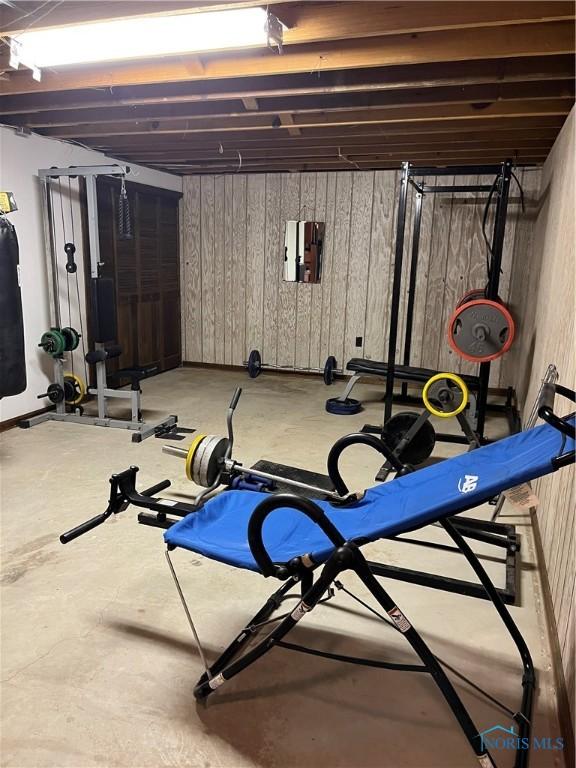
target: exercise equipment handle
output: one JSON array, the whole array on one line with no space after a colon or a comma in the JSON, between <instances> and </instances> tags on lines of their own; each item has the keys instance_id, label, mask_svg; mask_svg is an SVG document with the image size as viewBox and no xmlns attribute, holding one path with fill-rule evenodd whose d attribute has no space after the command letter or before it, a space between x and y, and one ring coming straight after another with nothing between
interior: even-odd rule
<instances>
[{"instance_id":1,"label":"exercise equipment handle","mask_svg":"<svg viewBox=\"0 0 576 768\"><path fill-rule=\"evenodd\" d=\"M141 495L144 496L150 497L166 489L171 486L171 480L166 479L161 481L145 490L141 491Z\"/></svg>"},{"instance_id":2,"label":"exercise equipment handle","mask_svg":"<svg viewBox=\"0 0 576 768\"><path fill-rule=\"evenodd\" d=\"M538 407L538 416L566 436L574 440L576 437L576 431L574 425L569 423L565 419L558 416L554 413L554 408L555 396L557 393L574 402L576 401L576 393L572 390L557 384L548 383L544 383L541 390Z\"/></svg>"},{"instance_id":3,"label":"exercise equipment handle","mask_svg":"<svg viewBox=\"0 0 576 768\"><path fill-rule=\"evenodd\" d=\"M110 514L110 513L107 509L106 511L80 524L74 528L64 533L60 537L60 543L65 544L88 532L106 521Z\"/></svg>"},{"instance_id":4,"label":"exercise equipment handle","mask_svg":"<svg viewBox=\"0 0 576 768\"><path fill-rule=\"evenodd\" d=\"M309 499L291 494L274 494L263 500L256 508L250 518L248 526L248 541L252 554L264 577L273 576L280 578L287 578L290 574L286 569L273 563L263 543L262 530L265 519L275 510L279 508L289 508L298 510L319 526L335 547L340 547L345 543L345 539L319 506Z\"/></svg>"},{"instance_id":5,"label":"exercise equipment handle","mask_svg":"<svg viewBox=\"0 0 576 768\"><path fill-rule=\"evenodd\" d=\"M342 453L346 448L352 445L359 444L366 445L373 448L381 454L386 459L396 472L405 472L405 466L385 443L374 435L360 432L350 434L343 437L336 441L329 452L327 463L328 474L338 494L344 496L348 494L349 490L343 480L339 470L339 460Z\"/></svg>"},{"instance_id":6,"label":"exercise equipment handle","mask_svg":"<svg viewBox=\"0 0 576 768\"><path fill-rule=\"evenodd\" d=\"M240 397L242 393L242 389L241 387L237 387L232 397L229 407L230 410L235 410L236 407Z\"/></svg>"},{"instance_id":7,"label":"exercise equipment handle","mask_svg":"<svg viewBox=\"0 0 576 768\"><path fill-rule=\"evenodd\" d=\"M229 445L224 458L229 459L232 454L234 440L233 419L234 412L242 392L242 387L237 387L234 392L227 413L227 426Z\"/></svg>"}]
</instances>

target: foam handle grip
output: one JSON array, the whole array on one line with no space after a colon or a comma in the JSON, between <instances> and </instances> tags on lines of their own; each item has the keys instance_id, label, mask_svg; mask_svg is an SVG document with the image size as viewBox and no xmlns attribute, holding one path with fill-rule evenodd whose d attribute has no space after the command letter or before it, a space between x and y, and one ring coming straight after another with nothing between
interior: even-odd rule
<instances>
[{"instance_id":1,"label":"foam handle grip","mask_svg":"<svg viewBox=\"0 0 576 768\"><path fill-rule=\"evenodd\" d=\"M150 497L168 488L171 484L170 480L166 479L166 480L161 481L155 485L143 491L141 495Z\"/></svg>"},{"instance_id":2,"label":"foam handle grip","mask_svg":"<svg viewBox=\"0 0 576 768\"><path fill-rule=\"evenodd\" d=\"M235 391L231 400L229 408L233 410L236 408L239 399L242 392L242 388L238 387Z\"/></svg>"},{"instance_id":3,"label":"foam handle grip","mask_svg":"<svg viewBox=\"0 0 576 768\"><path fill-rule=\"evenodd\" d=\"M104 522L108 516L106 513L101 513L70 530L64 533L60 537L60 543L65 544L86 533Z\"/></svg>"},{"instance_id":4,"label":"foam handle grip","mask_svg":"<svg viewBox=\"0 0 576 768\"><path fill-rule=\"evenodd\" d=\"M542 418L542 411L548 410L549 412L553 412L556 389L554 385L550 383L543 383L538 406L538 413Z\"/></svg>"}]
</instances>

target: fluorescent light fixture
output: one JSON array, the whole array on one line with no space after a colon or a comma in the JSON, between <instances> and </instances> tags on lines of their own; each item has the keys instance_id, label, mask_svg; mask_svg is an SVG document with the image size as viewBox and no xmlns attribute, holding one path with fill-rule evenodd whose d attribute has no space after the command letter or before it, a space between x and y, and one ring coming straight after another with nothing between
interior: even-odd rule
<instances>
[{"instance_id":1,"label":"fluorescent light fixture","mask_svg":"<svg viewBox=\"0 0 576 768\"><path fill-rule=\"evenodd\" d=\"M213 12L201 12L150 17L140 17L74 25L57 28L22 32L13 36L22 49L21 60L33 61L36 67L52 67L157 56L167 56L206 51L234 49L267 45L266 20L268 15L264 9L255 7Z\"/></svg>"}]
</instances>

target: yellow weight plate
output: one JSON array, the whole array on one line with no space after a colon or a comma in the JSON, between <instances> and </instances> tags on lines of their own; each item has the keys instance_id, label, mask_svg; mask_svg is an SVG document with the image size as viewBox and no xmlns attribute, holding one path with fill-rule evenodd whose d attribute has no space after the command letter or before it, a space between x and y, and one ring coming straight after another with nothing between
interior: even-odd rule
<instances>
[{"instance_id":1,"label":"yellow weight plate","mask_svg":"<svg viewBox=\"0 0 576 768\"><path fill-rule=\"evenodd\" d=\"M436 374L429 379L424 386L422 393L422 399L427 410L432 414L441 418L451 418L457 415L463 411L468 403L469 395L467 386L461 377L453 373L446 372ZM446 380L454 382L462 393L462 400L458 407L452 411L448 412L440 410L434 407L429 400L428 393L431 385L440 380Z\"/></svg>"},{"instance_id":2,"label":"yellow weight plate","mask_svg":"<svg viewBox=\"0 0 576 768\"><path fill-rule=\"evenodd\" d=\"M187 453L185 469L186 471L186 477L191 481L193 480L192 475L192 464L195 452L202 441L206 436L205 434L198 434L194 439L190 445Z\"/></svg>"},{"instance_id":3,"label":"yellow weight plate","mask_svg":"<svg viewBox=\"0 0 576 768\"><path fill-rule=\"evenodd\" d=\"M64 375L64 379L71 379L78 387L79 391L77 396L72 400L65 401L70 405L76 405L80 403L84 398L86 394L86 386L84 382L80 377L73 373L67 373Z\"/></svg>"}]
</instances>

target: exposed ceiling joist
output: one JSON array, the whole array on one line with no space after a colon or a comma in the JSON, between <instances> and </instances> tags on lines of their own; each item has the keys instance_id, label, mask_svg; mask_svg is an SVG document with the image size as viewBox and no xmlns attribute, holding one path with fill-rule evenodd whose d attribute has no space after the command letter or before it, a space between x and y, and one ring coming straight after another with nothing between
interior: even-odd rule
<instances>
[{"instance_id":1,"label":"exposed ceiling joist","mask_svg":"<svg viewBox=\"0 0 576 768\"><path fill-rule=\"evenodd\" d=\"M431 31L439 29L460 29L481 26L497 26L509 24L529 24L573 18L574 12L573 3L561 0L522 2L503 2L499 0L486 0L482 3L429 2L420 0L405 0L401 2L354 2L352 8L350 3L285 3L280 0L265 3L289 27L284 33L284 43L288 45L310 42ZM46 16L41 3L18 2L18 10L0 6L0 34L9 35L26 28L31 22L35 28L42 28L147 15L147 16L233 9L263 5L262 0L241 0L219 3L164 0L161 4L156 1L120 2L66 2L63 8L56 6ZM26 6L38 7L38 12L21 19L20 25L11 19L22 17Z\"/></svg>"},{"instance_id":2,"label":"exposed ceiling joist","mask_svg":"<svg viewBox=\"0 0 576 768\"><path fill-rule=\"evenodd\" d=\"M236 149L244 147L265 146L280 140L296 143L309 140L328 141L339 144L348 140L386 140L399 135L420 139L440 134L446 134L450 140L471 134L489 136L496 135L501 131L528 131L538 135L540 131L553 130L557 134L565 119L565 115L542 115L530 118L523 117L479 118L473 123L456 119L450 120L427 120L420 123L400 122L389 126L383 125L317 127L303 130L301 137L290 137L284 128L269 134L257 132L234 132L191 135L164 134L154 135L111 136L84 140L92 147L110 153L150 148L170 147L175 149L212 146Z\"/></svg>"},{"instance_id":3,"label":"exposed ceiling joist","mask_svg":"<svg viewBox=\"0 0 576 768\"><path fill-rule=\"evenodd\" d=\"M5 120L32 128L52 128L68 126L79 126L92 123L101 125L172 119L195 120L203 117L234 118L249 112L258 112L260 116L278 117L283 126L294 126L294 115L361 109L372 110L389 107L458 103L466 102L481 105L499 101L522 101L530 99L574 99L574 82L570 80L554 81L415 89L408 89L404 91L348 94L328 94L320 96L276 97L247 103L235 101L205 102L190 104L159 104L144 107L136 106L105 110L95 108L78 111L62 111L22 114L13 118L6 116ZM292 135L299 135L297 128Z\"/></svg>"},{"instance_id":4,"label":"exposed ceiling joist","mask_svg":"<svg viewBox=\"0 0 576 768\"><path fill-rule=\"evenodd\" d=\"M176 104L241 99L251 99L306 95L341 94L400 90L411 88L427 88L502 83L574 79L574 55L528 57L461 62L456 69L451 62L400 67L372 68L247 78L236 78L155 85L133 86L0 96L0 112L3 116L48 111L52 112L98 108L112 109L157 104Z\"/></svg>"},{"instance_id":5,"label":"exposed ceiling joist","mask_svg":"<svg viewBox=\"0 0 576 768\"><path fill-rule=\"evenodd\" d=\"M26 127L43 135L79 143L131 163L139 163L181 174L246 172L396 168L407 158L420 165L495 163L509 156L517 163L542 164L574 101L574 2L467 1L463 2L388 0L381 2L274 2L271 9L288 25L282 56L266 47L44 70L40 84L33 80L29 70L5 72L0 83L0 122ZM82 19L207 8L207 2L158 0L99 2L69 0L56 4L42 21L41 9L26 19L39 24L74 23ZM44 0L22 1L19 13L44 6ZM209 0L210 6L258 5L251 0L234 3ZM17 13L3 13L0 5L0 30ZM6 46L0 49L0 71L8 67Z\"/></svg>"},{"instance_id":6,"label":"exposed ceiling joist","mask_svg":"<svg viewBox=\"0 0 576 768\"><path fill-rule=\"evenodd\" d=\"M40 82L32 81L28 72L14 72L3 88L4 95L88 88L107 88L115 86L268 75L369 67L407 65L487 59L556 55L574 53L575 47L573 23L565 21L536 24L475 28L373 38L290 46L281 56L265 48L256 51L212 54L195 57L191 65L187 57L86 67L44 72Z\"/></svg>"},{"instance_id":7,"label":"exposed ceiling joist","mask_svg":"<svg viewBox=\"0 0 576 768\"><path fill-rule=\"evenodd\" d=\"M354 125L358 123L380 125L407 122L416 123L431 120L440 122L451 119L473 122L479 118L498 118L511 115L515 117L564 116L568 114L572 105L570 99L552 99L548 100L504 101L488 103L424 105L401 107L379 108L363 110L347 110L322 113L300 114L293 116L293 127L302 128ZM272 123L268 115L256 113L247 115L227 116L223 119L216 117L189 119L168 119L159 121L94 124L48 128L43 129L44 135L62 138L73 138L77 139L125 135L196 134L213 132L226 133L233 131L258 131L269 133L278 130Z\"/></svg>"},{"instance_id":8,"label":"exposed ceiling joist","mask_svg":"<svg viewBox=\"0 0 576 768\"><path fill-rule=\"evenodd\" d=\"M400 155L393 157L365 160L351 160L347 158L338 158L319 160L315 159L309 163L288 159L281 161L267 161L263 163L242 163L241 168L243 172L261 172L301 170L352 170L351 165L358 170L367 170L383 168L399 168L403 162L407 160L407 156ZM239 167L238 158L235 162L179 165L162 164L155 167L164 168L183 173L235 173ZM425 155L412 159L413 165L428 166L459 165L463 164L462 156L448 154L440 155L432 153L428 156ZM503 162L504 156L494 151L486 152L479 151L465 158L465 164L485 163L490 164ZM541 164L545 158L545 154L519 155L514 160L517 165L532 164Z\"/></svg>"}]
</instances>

